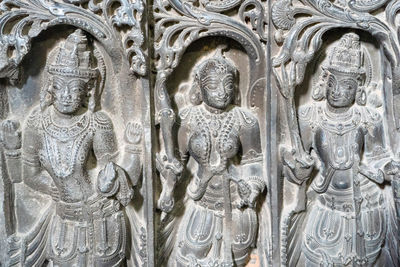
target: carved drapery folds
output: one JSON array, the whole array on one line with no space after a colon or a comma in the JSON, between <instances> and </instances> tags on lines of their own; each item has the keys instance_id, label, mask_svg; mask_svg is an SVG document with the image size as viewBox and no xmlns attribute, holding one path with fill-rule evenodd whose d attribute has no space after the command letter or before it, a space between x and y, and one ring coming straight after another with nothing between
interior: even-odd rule
<instances>
[{"instance_id":1,"label":"carved drapery folds","mask_svg":"<svg viewBox=\"0 0 400 267\"><path fill-rule=\"evenodd\" d=\"M243 266L253 263L258 266L399 266L399 242L400 138L400 2L393 0L26 0L0 0L0 265L11 266L73 265L84 266Z\"/></svg>"}]
</instances>

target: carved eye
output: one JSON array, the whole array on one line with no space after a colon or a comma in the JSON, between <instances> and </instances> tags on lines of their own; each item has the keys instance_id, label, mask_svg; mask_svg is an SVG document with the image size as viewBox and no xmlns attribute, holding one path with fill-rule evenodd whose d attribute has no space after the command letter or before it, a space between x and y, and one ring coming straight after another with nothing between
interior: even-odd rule
<instances>
[{"instance_id":1,"label":"carved eye","mask_svg":"<svg viewBox=\"0 0 400 267\"><path fill-rule=\"evenodd\" d=\"M210 90L212 91L217 89L218 87L218 83L212 80L207 80L209 81L205 82L204 87L204 89L208 91Z\"/></svg>"},{"instance_id":2,"label":"carved eye","mask_svg":"<svg viewBox=\"0 0 400 267\"><path fill-rule=\"evenodd\" d=\"M348 80L343 81L342 86L344 89L349 90L355 90L353 89L357 88L357 83L353 80L350 79Z\"/></svg>"},{"instance_id":3,"label":"carved eye","mask_svg":"<svg viewBox=\"0 0 400 267\"><path fill-rule=\"evenodd\" d=\"M84 81L78 80L72 80L68 85L71 91L74 92L81 92L85 91L85 85L86 85Z\"/></svg>"},{"instance_id":4,"label":"carved eye","mask_svg":"<svg viewBox=\"0 0 400 267\"><path fill-rule=\"evenodd\" d=\"M234 89L234 86L232 82L226 82L224 86L226 90L231 91L235 90Z\"/></svg>"},{"instance_id":5,"label":"carved eye","mask_svg":"<svg viewBox=\"0 0 400 267\"><path fill-rule=\"evenodd\" d=\"M336 80L334 76L330 76L328 81L327 86L330 88L334 88L336 85Z\"/></svg>"}]
</instances>

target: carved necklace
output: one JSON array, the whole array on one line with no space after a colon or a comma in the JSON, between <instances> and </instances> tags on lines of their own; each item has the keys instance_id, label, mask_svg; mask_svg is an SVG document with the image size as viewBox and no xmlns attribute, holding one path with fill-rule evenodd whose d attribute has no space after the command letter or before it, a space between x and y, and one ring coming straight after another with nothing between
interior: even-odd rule
<instances>
[{"instance_id":1,"label":"carved necklace","mask_svg":"<svg viewBox=\"0 0 400 267\"><path fill-rule=\"evenodd\" d=\"M216 174L225 170L228 158L227 151L231 145L233 150L231 135L237 136L236 129L238 126L238 120L234 110L218 113L212 113L199 106L196 110L193 117L193 123L192 123L195 134L200 134L205 142L203 152L200 158L200 164L204 166L211 166L210 159L213 138L215 140L217 151L220 157L219 164L216 165L214 169ZM196 130L200 128L200 131Z\"/></svg>"},{"instance_id":2,"label":"carved necklace","mask_svg":"<svg viewBox=\"0 0 400 267\"><path fill-rule=\"evenodd\" d=\"M343 114L334 114L328 111L327 108L323 108L320 106L317 110L319 119L318 121L321 127L326 130L330 132L334 133L338 135L342 135L348 132L354 130L358 126L361 121L361 114L357 108L353 107L350 110Z\"/></svg>"},{"instance_id":3,"label":"carved necklace","mask_svg":"<svg viewBox=\"0 0 400 267\"><path fill-rule=\"evenodd\" d=\"M43 127L46 132L53 137L62 142L65 142L75 138L88 128L90 120L87 114L85 114L76 122L71 125L67 126L60 126L55 123L51 115L51 111L43 116Z\"/></svg>"},{"instance_id":4,"label":"carved necklace","mask_svg":"<svg viewBox=\"0 0 400 267\"><path fill-rule=\"evenodd\" d=\"M76 123L68 127L57 126L53 121L49 112L43 118L43 128L46 134L44 135L49 162L56 176L61 177L66 177L70 175L74 172L74 165L76 164L79 152L84 140L90 131L87 130L90 124L90 120L86 114L79 119Z\"/></svg>"}]
</instances>

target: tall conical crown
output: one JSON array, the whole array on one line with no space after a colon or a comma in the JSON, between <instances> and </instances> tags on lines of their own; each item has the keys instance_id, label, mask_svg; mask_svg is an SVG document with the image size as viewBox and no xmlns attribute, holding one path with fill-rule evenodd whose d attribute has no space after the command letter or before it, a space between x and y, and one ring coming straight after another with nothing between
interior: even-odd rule
<instances>
[{"instance_id":1,"label":"tall conical crown","mask_svg":"<svg viewBox=\"0 0 400 267\"><path fill-rule=\"evenodd\" d=\"M328 64L323 67L329 70L329 71L338 72L346 74L351 74L360 75L365 74L364 63L364 56L360 44L360 39L358 35L354 33L347 33L342 36L340 40L338 45L333 48L328 56Z\"/></svg>"},{"instance_id":2,"label":"tall conical crown","mask_svg":"<svg viewBox=\"0 0 400 267\"><path fill-rule=\"evenodd\" d=\"M53 63L48 66L48 71L50 74L64 76L68 77L87 78L95 78L98 74L98 70L92 67L92 58L90 49L88 47L88 42L86 37L81 30L77 30L68 37L65 42L61 43L58 48L58 52Z\"/></svg>"}]
</instances>

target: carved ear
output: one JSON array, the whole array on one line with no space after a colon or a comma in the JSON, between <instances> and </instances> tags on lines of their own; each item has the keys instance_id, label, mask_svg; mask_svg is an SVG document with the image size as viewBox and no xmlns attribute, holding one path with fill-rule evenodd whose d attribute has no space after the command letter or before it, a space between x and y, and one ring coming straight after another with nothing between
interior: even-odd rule
<instances>
[{"instance_id":1,"label":"carved ear","mask_svg":"<svg viewBox=\"0 0 400 267\"><path fill-rule=\"evenodd\" d=\"M49 80L45 85L42 90L40 94L40 107L42 111L44 110L53 103L53 96L52 81Z\"/></svg>"},{"instance_id":2,"label":"carved ear","mask_svg":"<svg viewBox=\"0 0 400 267\"><path fill-rule=\"evenodd\" d=\"M316 101L320 101L324 99L325 98L326 90L326 84L327 78L329 73L328 72L324 67L323 70L320 75L317 83L313 86L312 93L312 98Z\"/></svg>"},{"instance_id":3,"label":"carved ear","mask_svg":"<svg viewBox=\"0 0 400 267\"><path fill-rule=\"evenodd\" d=\"M88 89L87 87L89 99L88 105L88 109L92 112L94 112L98 104L97 101L97 97L98 97L96 93L98 91L97 88L97 87L99 83L94 79L93 79L87 83Z\"/></svg>"},{"instance_id":4,"label":"carved ear","mask_svg":"<svg viewBox=\"0 0 400 267\"><path fill-rule=\"evenodd\" d=\"M365 106L367 101L367 96L364 86L360 86L362 87L359 87L356 93L356 103L361 106Z\"/></svg>"},{"instance_id":5,"label":"carved ear","mask_svg":"<svg viewBox=\"0 0 400 267\"><path fill-rule=\"evenodd\" d=\"M239 105L240 107L241 103L241 95L239 86L238 84L235 86L234 95L235 93L234 98L234 103L235 105Z\"/></svg>"},{"instance_id":6,"label":"carved ear","mask_svg":"<svg viewBox=\"0 0 400 267\"><path fill-rule=\"evenodd\" d=\"M189 98L190 102L194 105L199 105L202 103L203 99L202 93L200 89L199 82L197 78L196 77L192 87L191 88L189 92ZM196 75L197 77L197 74Z\"/></svg>"}]
</instances>

